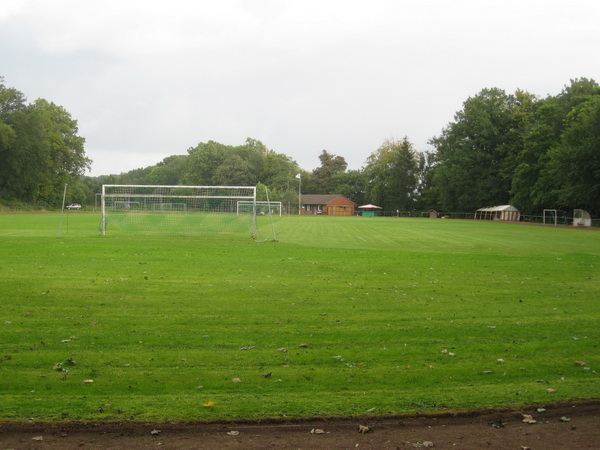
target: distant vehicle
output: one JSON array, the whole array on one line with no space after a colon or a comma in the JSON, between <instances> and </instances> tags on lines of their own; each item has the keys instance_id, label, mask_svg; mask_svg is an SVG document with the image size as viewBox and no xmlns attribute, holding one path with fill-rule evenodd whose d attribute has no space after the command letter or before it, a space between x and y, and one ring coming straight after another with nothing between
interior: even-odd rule
<instances>
[{"instance_id":1,"label":"distant vehicle","mask_svg":"<svg viewBox=\"0 0 600 450\"><path fill-rule=\"evenodd\" d=\"M82 209L82 206L80 204L74 203L67 206L66 205L66 209L73 209L78 210Z\"/></svg>"}]
</instances>

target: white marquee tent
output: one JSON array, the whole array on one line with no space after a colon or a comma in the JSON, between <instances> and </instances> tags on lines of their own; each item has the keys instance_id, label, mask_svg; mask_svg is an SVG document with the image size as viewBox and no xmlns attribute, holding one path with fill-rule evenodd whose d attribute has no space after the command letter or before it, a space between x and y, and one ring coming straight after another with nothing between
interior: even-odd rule
<instances>
[{"instance_id":1,"label":"white marquee tent","mask_svg":"<svg viewBox=\"0 0 600 450\"><path fill-rule=\"evenodd\" d=\"M513 206L509 205L501 205L497 206L482 208L478 209L473 219L484 220L514 221L519 221L520 217L520 213L518 209Z\"/></svg>"}]
</instances>

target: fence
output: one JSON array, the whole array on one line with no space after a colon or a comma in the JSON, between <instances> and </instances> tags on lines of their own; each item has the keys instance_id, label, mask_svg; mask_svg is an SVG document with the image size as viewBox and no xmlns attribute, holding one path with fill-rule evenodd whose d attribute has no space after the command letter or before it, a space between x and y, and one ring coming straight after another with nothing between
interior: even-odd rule
<instances>
[{"instance_id":1,"label":"fence","mask_svg":"<svg viewBox=\"0 0 600 450\"><path fill-rule=\"evenodd\" d=\"M418 217L423 218L430 217L429 211L407 211L391 210L389 211L377 211L376 215L380 217L399 217L403 218ZM439 218L463 220L470 220L474 219L475 213L471 212L445 212L445 211L439 214ZM541 215L527 215L521 214L519 222L537 224L544 224L544 217ZM557 216L556 220L556 226L573 226L573 217L565 214ZM600 227L600 218L592 218L591 225L593 227ZM549 223L549 219L546 215L546 225L554 225L554 219L552 219L552 223Z\"/></svg>"}]
</instances>

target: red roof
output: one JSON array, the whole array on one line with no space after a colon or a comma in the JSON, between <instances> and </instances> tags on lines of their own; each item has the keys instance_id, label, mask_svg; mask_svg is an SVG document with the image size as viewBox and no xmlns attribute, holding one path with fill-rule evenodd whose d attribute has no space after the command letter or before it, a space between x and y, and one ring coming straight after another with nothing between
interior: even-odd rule
<instances>
[{"instance_id":1,"label":"red roof","mask_svg":"<svg viewBox=\"0 0 600 450\"><path fill-rule=\"evenodd\" d=\"M344 199L353 204L353 202L340 194L308 194L306 195L302 195L301 200L302 204L309 205L325 205L334 200L340 197L344 198Z\"/></svg>"}]
</instances>

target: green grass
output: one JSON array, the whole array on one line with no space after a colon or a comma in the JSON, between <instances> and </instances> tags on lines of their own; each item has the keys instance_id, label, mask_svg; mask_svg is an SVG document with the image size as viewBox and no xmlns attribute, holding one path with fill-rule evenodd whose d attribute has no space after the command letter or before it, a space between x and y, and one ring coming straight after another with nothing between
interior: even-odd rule
<instances>
[{"instance_id":1,"label":"green grass","mask_svg":"<svg viewBox=\"0 0 600 450\"><path fill-rule=\"evenodd\" d=\"M63 221L62 238L58 239L59 216L54 214L0 215L0 419L174 420L210 420L367 414L373 415L533 404L600 397L600 235L597 231L449 220L334 217L275 217L278 242L253 243L244 233L201 237L139 236L115 233L99 236L97 214L69 213ZM267 236L268 220L261 216L260 230ZM573 364L585 360L587 368Z\"/></svg>"}]
</instances>

